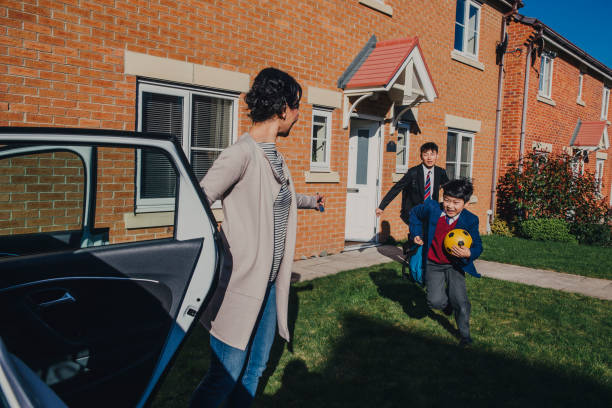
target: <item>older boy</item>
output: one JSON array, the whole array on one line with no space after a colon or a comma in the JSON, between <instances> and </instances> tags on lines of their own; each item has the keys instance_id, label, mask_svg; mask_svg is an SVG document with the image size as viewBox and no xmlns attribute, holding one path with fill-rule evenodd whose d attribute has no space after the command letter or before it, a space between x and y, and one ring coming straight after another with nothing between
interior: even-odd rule
<instances>
[{"instance_id":1,"label":"older boy","mask_svg":"<svg viewBox=\"0 0 612 408\"><path fill-rule=\"evenodd\" d=\"M471 305L468 299L465 281L465 272L480 278L473 264L474 260L479 257L482 251L482 244L478 229L479 223L478 217L464 208L473 193L473 186L471 182L465 179L457 179L443 185L443 202L439 203L432 200L427 200L422 204L413 208L410 214L410 240L419 245L425 245L422 252L426 286L428 305L432 308L442 310L449 316L453 310L461 338L460 345L465 346L472 344L469 327ZM444 248L443 241L447 233L454 229L466 229L472 237L473 242L471 248L453 246L449 254Z\"/></svg>"},{"instance_id":2,"label":"older boy","mask_svg":"<svg viewBox=\"0 0 612 408\"><path fill-rule=\"evenodd\" d=\"M409 169L406 173L389 191L382 199L379 206L376 210L376 215L380 216L392 200L402 191L402 199L400 215L401 219L407 224L409 223L409 214L411 209L415 206L422 203L426 200L431 199L437 202L439 197L439 192L440 186L449 181L446 171L442 168L435 165L438 158L438 146L432 142L426 142L420 148L420 155L422 163Z\"/></svg>"}]
</instances>

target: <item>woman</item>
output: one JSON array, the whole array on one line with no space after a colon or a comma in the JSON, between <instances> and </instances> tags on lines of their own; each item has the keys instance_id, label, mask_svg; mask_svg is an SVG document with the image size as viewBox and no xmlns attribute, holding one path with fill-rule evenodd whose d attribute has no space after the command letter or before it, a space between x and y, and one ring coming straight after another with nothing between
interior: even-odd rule
<instances>
[{"instance_id":1,"label":"woman","mask_svg":"<svg viewBox=\"0 0 612 408\"><path fill-rule=\"evenodd\" d=\"M289 342L287 313L291 268L293 262L297 227L297 208L316 208L324 202L323 196L306 196L295 193L290 173L282 156L275 148L276 137L288 137L292 127L299 117L299 104L302 94L302 88L288 73L272 68L266 68L259 73L245 99L253 123L249 131L234 144L223 151L200 183L210 203L222 199L224 217L222 232L226 240L226 253L217 288L200 320L209 331L212 352L211 367L192 396L191 407L216 407L227 399L226 407L248 407L253 400L259 379L265 369L278 323L279 334Z\"/></svg>"}]
</instances>

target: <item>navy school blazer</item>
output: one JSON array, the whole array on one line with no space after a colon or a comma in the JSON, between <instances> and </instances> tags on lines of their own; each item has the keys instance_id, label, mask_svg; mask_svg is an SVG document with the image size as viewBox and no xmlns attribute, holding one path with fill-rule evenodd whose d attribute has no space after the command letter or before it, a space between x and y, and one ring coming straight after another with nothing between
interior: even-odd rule
<instances>
[{"instance_id":1,"label":"navy school blazer","mask_svg":"<svg viewBox=\"0 0 612 408\"><path fill-rule=\"evenodd\" d=\"M435 230L439 219L442 213L441 204L433 200L427 200L423 203L413 208L410 212L410 235L409 237L411 244L416 236L420 236L424 243L424 247L422 252L424 271L426 270L428 252L435 234ZM478 217L468 210L464 209L460 214L455 228L460 229L465 229L472 237L473 243L470 249L471 255L469 259L465 258L452 258L454 265L458 266L464 271L475 277L480 277L474 266L473 261L479 257L483 250L481 238L479 234L479 221ZM423 235L423 224L427 225L427 229Z\"/></svg>"},{"instance_id":2,"label":"navy school blazer","mask_svg":"<svg viewBox=\"0 0 612 408\"><path fill-rule=\"evenodd\" d=\"M380 210L384 210L397 195L402 191L402 198L400 216L405 223L409 225L409 214L411 209L415 206L423 203L424 195L424 174L422 163L410 168L406 174L392 187L382 199L379 206ZM442 185L449 181L446 171L440 167L434 166L432 193L431 198L436 201L439 199L439 190Z\"/></svg>"}]
</instances>

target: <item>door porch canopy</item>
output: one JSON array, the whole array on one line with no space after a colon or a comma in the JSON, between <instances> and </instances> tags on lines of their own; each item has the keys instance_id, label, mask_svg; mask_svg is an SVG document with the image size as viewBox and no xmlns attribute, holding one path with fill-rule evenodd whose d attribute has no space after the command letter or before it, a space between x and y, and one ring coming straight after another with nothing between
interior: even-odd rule
<instances>
[{"instance_id":1,"label":"door porch canopy","mask_svg":"<svg viewBox=\"0 0 612 408\"><path fill-rule=\"evenodd\" d=\"M570 147L581 150L588 151L606 150L610 147L606 121L582 121L579 119L571 139L570 142Z\"/></svg>"},{"instance_id":2,"label":"door porch canopy","mask_svg":"<svg viewBox=\"0 0 612 408\"><path fill-rule=\"evenodd\" d=\"M343 119L343 128L348 128L350 118L361 101L376 95L385 94L395 108L397 105L401 109L391 109L392 113L398 111L392 121L392 134L398 119L407 111L424 102L433 102L437 96L437 92L421 51L417 37L410 37L378 42L373 35L366 45L349 66L338 82L338 87L344 90Z\"/></svg>"}]
</instances>

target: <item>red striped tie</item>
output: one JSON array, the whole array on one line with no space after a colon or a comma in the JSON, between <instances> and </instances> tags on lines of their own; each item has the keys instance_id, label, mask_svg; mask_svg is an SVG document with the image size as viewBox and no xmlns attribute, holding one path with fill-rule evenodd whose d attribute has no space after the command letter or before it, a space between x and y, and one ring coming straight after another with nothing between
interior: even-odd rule
<instances>
[{"instance_id":1,"label":"red striped tie","mask_svg":"<svg viewBox=\"0 0 612 408\"><path fill-rule=\"evenodd\" d=\"M428 171L426 179L425 187L425 191L424 200L426 200L430 198L431 196L431 181L430 177L431 171Z\"/></svg>"}]
</instances>

